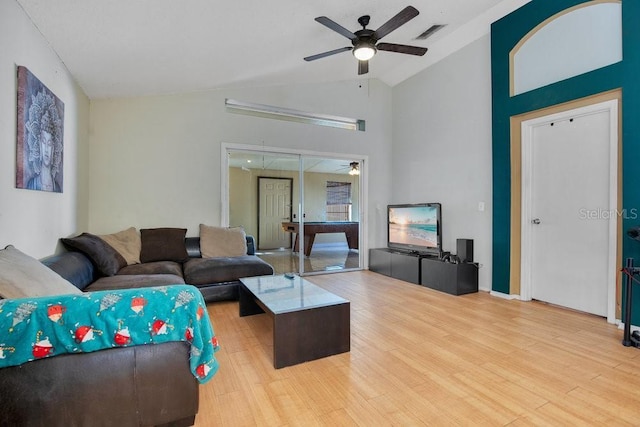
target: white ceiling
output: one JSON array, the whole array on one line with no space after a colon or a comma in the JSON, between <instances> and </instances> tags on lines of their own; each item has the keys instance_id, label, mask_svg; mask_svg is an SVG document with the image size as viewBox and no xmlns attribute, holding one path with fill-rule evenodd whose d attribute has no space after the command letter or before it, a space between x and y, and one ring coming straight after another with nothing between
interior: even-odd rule
<instances>
[{"instance_id":1,"label":"white ceiling","mask_svg":"<svg viewBox=\"0 0 640 427\"><path fill-rule=\"evenodd\" d=\"M214 89L347 80L359 78L377 78L393 86L488 32L490 23L524 4L530 0L413 0L409 3L392 2L388 0L327 0L323 1L271 0L224 1L220 0L17 0L91 99L177 93ZM349 51L307 63L303 57L350 45L350 40L314 21L315 17L324 15L353 32L360 29L357 18L366 14L371 15L370 28L375 30L409 4L419 9L419 15L384 38L385 42L427 47L430 51L422 57L380 51L370 62L369 74L357 77L357 62ZM425 41L413 39L434 24L448 25Z\"/></svg>"}]
</instances>

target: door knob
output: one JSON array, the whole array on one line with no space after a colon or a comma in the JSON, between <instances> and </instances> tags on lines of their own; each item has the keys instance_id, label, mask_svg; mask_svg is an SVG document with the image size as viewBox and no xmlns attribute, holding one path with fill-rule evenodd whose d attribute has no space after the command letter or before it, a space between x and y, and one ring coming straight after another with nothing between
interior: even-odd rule
<instances>
[{"instance_id":1,"label":"door knob","mask_svg":"<svg viewBox=\"0 0 640 427\"><path fill-rule=\"evenodd\" d=\"M536 218L531 220L531 224L537 225L541 223L540 219L538 218Z\"/></svg>"}]
</instances>

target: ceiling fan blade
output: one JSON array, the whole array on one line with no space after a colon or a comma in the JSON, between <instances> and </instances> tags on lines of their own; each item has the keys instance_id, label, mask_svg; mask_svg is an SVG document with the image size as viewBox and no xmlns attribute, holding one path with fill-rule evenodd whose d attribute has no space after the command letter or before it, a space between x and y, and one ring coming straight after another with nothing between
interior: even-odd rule
<instances>
[{"instance_id":1,"label":"ceiling fan blade","mask_svg":"<svg viewBox=\"0 0 640 427\"><path fill-rule=\"evenodd\" d=\"M311 61L326 57L332 55L343 52L352 50L354 48L352 47L345 47L337 49L318 54L310 56L304 58L305 61Z\"/></svg>"},{"instance_id":2,"label":"ceiling fan blade","mask_svg":"<svg viewBox=\"0 0 640 427\"><path fill-rule=\"evenodd\" d=\"M389 20L375 31L377 39L380 39L415 17L419 14L418 10L411 6L408 6L400 12Z\"/></svg>"},{"instance_id":3,"label":"ceiling fan blade","mask_svg":"<svg viewBox=\"0 0 640 427\"><path fill-rule=\"evenodd\" d=\"M360 75L367 74L369 70L369 62L367 61L358 61L358 75Z\"/></svg>"},{"instance_id":4,"label":"ceiling fan blade","mask_svg":"<svg viewBox=\"0 0 640 427\"><path fill-rule=\"evenodd\" d=\"M375 46L378 50L408 54L419 56L423 56L427 52L428 48L414 46L386 43L379 43Z\"/></svg>"},{"instance_id":5,"label":"ceiling fan blade","mask_svg":"<svg viewBox=\"0 0 640 427\"><path fill-rule=\"evenodd\" d=\"M321 16L314 19L317 20L316 21L335 31L351 40L357 39L357 36L352 32L338 24L329 18L325 16Z\"/></svg>"}]
</instances>

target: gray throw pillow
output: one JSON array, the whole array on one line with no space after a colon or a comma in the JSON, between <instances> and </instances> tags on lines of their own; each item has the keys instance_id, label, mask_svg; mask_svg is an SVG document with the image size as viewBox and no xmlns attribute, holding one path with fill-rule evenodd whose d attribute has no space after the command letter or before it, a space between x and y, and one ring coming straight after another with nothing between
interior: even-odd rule
<instances>
[{"instance_id":1,"label":"gray throw pillow","mask_svg":"<svg viewBox=\"0 0 640 427\"><path fill-rule=\"evenodd\" d=\"M36 259L29 256L20 251L10 244L4 249L0 251L0 297L7 299L12 298L38 297L43 296L81 293L81 291L52 270L47 267Z\"/></svg>"},{"instance_id":2,"label":"gray throw pillow","mask_svg":"<svg viewBox=\"0 0 640 427\"><path fill-rule=\"evenodd\" d=\"M200 223L200 242L201 254L203 258L243 256L247 254L246 234L242 227L236 227L230 228L209 226Z\"/></svg>"}]
</instances>

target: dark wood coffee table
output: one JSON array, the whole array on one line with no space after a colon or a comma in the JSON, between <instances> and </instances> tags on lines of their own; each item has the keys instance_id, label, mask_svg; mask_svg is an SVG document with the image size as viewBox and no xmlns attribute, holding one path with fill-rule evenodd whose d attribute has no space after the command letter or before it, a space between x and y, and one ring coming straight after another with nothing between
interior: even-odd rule
<instances>
[{"instance_id":1,"label":"dark wood coffee table","mask_svg":"<svg viewBox=\"0 0 640 427\"><path fill-rule=\"evenodd\" d=\"M239 313L240 317L262 313L266 313L271 317L273 326L273 353L274 365L276 369L332 355L350 351L350 302L319 287L296 275L292 280L282 275L244 278L240 279L239 294Z\"/></svg>"}]
</instances>

